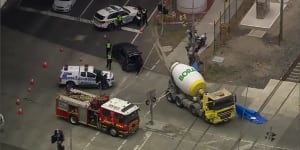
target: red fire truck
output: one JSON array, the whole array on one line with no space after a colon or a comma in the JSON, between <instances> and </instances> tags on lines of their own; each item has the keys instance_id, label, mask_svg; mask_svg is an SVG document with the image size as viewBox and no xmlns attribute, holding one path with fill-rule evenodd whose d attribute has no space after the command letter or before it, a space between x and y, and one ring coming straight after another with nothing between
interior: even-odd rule
<instances>
[{"instance_id":1,"label":"red fire truck","mask_svg":"<svg viewBox=\"0 0 300 150\"><path fill-rule=\"evenodd\" d=\"M139 122L140 122L138 113L139 107L124 100L116 98L109 99L109 96L103 95L98 96L82 91L75 89L70 89L65 93L59 95L56 99L56 115L63 118L68 119L71 124L77 124L79 123L96 128L108 133L112 136L120 136L125 137L137 131L139 127Z\"/></svg>"}]
</instances>

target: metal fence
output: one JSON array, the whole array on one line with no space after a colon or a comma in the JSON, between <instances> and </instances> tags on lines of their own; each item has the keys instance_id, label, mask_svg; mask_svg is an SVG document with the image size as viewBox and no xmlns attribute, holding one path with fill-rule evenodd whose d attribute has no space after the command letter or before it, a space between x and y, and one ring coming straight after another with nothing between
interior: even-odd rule
<instances>
[{"instance_id":1,"label":"metal fence","mask_svg":"<svg viewBox=\"0 0 300 150\"><path fill-rule=\"evenodd\" d=\"M220 15L217 20L214 20L214 48L215 50L215 45L216 39L217 37L221 38L221 34L224 33L229 32L230 28L229 29L230 22L232 18L236 13L237 16L238 10L240 6L243 2L245 0L224 0L224 5L223 12L221 9L220 14Z\"/></svg>"}]
</instances>

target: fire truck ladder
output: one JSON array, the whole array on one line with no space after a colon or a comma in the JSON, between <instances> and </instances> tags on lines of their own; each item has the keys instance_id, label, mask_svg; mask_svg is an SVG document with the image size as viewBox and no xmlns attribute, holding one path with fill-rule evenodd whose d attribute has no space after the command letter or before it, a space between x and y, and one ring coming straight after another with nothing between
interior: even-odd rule
<instances>
[{"instance_id":1,"label":"fire truck ladder","mask_svg":"<svg viewBox=\"0 0 300 150\"><path fill-rule=\"evenodd\" d=\"M97 97L97 96L94 95L86 92L75 89L70 89L70 92L66 93L66 94L68 97L82 101L91 101Z\"/></svg>"}]
</instances>

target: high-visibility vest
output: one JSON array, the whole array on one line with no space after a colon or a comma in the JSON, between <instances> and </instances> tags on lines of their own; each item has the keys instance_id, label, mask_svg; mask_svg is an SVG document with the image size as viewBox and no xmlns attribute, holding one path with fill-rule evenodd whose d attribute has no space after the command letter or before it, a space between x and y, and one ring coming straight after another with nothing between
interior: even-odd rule
<instances>
[{"instance_id":1,"label":"high-visibility vest","mask_svg":"<svg viewBox=\"0 0 300 150\"><path fill-rule=\"evenodd\" d=\"M118 14L117 19L120 23L122 20L122 19L121 15L119 15Z\"/></svg>"},{"instance_id":2,"label":"high-visibility vest","mask_svg":"<svg viewBox=\"0 0 300 150\"><path fill-rule=\"evenodd\" d=\"M106 43L106 48L111 48L111 43Z\"/></svg>"},{"instance_id":3,"label":"high-visibility vest","mask_svg":"<svg viewBox=\"0 0 300 150\"><path fill-rule=\"evenodd\" d=\"M113 59L112 58L112 57L109 53L107 56L108 61L109 60Z\"/></svg>"}]
</instances>

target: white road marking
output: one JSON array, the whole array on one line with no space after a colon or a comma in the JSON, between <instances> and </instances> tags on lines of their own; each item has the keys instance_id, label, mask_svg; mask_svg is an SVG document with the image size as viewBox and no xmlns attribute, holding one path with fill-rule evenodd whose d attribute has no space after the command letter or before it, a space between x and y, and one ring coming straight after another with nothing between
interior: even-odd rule
<instances>
[{"instance_id":1,"label":"white road marking","mask_svg":"<svg viewBox=\"0 0 300 150\"><path fill-rule=\"evenodd\" d=\"M91 0L87 6L80 15L79 17L81 18L84 13L85 13L88 8L92 3L94 0Z\"/></svg>"},{"instance_id":2,"label":"white road marking","mask_svg":"<svg viewBox=\"0 0 300 150\"><path fill-rule=\"evenodd\" d=\"M123 146L127 141L128 140L124 140L120 146L119 146L117 150L121 150L121 149Z\"/></svg>"},{"instance_id":3,"label":"white road marking","mask_svg":"<svg viewBox=\"0 0 300 150\"><path fill-rule=\"evenodd\" d=\"M157 65L160 61L160 59L158 59L155 64L154 64L150 70L152 71Z\"/></svg>"},{"instance_id":4,"label":"white road marking","mask_svg":"<svg viewBox=\"0 0 300 150\"><path fill-rule=\"evenodd\" d=\"M98 130L95 135L90 141L91 142L86 143L88 144L84 146L86 147L83 148L83 150L86 150L87 146L88 148L92 141L93 142L96 138L96 136L98 136L100 132Z\"/></svg>"},{"instance_id":5,"label":"white road marking","mask_svg":"<svg viewBox=\"0 0 300 150\"><path fill-rule=\"evenodd\" d=\"M53 17L55 17L67 20L76 21L88 24L92 24L92 21L87 19L74 17L66 15L56 13L49 11L44 11L36 10L31 8L23 7L18 8L23 11L36 13L45 15Z\"/></svg>"},{"instance_id":6,"label":"white road marking","mask_svg":"<svg viewBox=\"0 0 300 150\"><path fill-rule=\"evenodd\" d=\"M133 28L125 27L121 27L122 30L136 33L141 33L140 30L135 29Z\"/></svg>"},{"instance_id":7,"label":"white road marking","mask_svg":"<svg viewBox=\"0 0 300 150\"><path fill-rule=\"evenodd\" d=\"M147 131L145 134L145 139L141 146L136 150L141 150L142 148L149 139L152 134L152 132Z\"/></svg>"},{"instance_id":8,"label":"white road marking","mask_svg":"<svg viewBox=\"0 0 300 150\"><path fill-rule=\"evenodd\" d=\"M147 22L149 22L157 10L157 8L155 8L148 19ZM131 44L133 44L139 35L141 33L137 33L131 42ZM146 24L145 26L144 24L143 28L145 29Z\"/></svg>"},{"instance_id":9,"label":"white road marking","mask_svg":"<svg viewBox=\"0 0 300 150\"><path fill-rule=\"evenodd\" d=\"M84 146L83 150L87 150L85 149L90 145L90 141L89 144L88 142L86 146L85 144L85 148Z\"/></svg>"},{"instance_id":10,"label":"white road marking","mask_svg":"<svg viewBox=\"0 0 300 150\"><path fill-rule=\"evenodd\" d=\"M252 143L248 143L248 144L242 146L238 146L238 149L241 150L245 150L249 149L252 145Z\"/></svg>"},{"instance_id":11,"label":"white road marking","mask_svg":"<svg viewBox=\"0 0 300 150\"><path fill-rule=\"evenodd\" d=\"M126 80L127 80L129 76L125 76L122 80L120 84L121 85L123 85Z\"/></svg>"},{"instance_id":12,"label":"white road marking","mask_svg":"<svg viewBox=\"0 0 300 150\"><path fill-rule=\"evenodd\" d=\"M117 94L124 89L125 89L125 87L121 89L118 88L112 92L110 93L110 97L113 97ZM122 87L122 86L129 77L128 75L124 77L123 76L122 80L118 86L121 87Z\"/></svg>"},{"instance_id":13,"label":"white road marking","mask_svg":"<svg viewBox=\"0 0 300 150\"><path fill-rule=\"evenodd\" d=\"M137 33L131 42L131 44L133 44L139 35L141 33Z\"/></svg>"},{"instance_id":14,"label":"white road marking","mask_svg":"<svg viewBox=\"0 0 300 150\"><path fill-rule=\"evenodd\" d=\"M136 145L133 150L137 150L139 147L139 145Z\"/></svg>"},{"instance_id":15,"label":"white road marking","mask_svg":"<svg viewBox=\"0 0 300 150\"><path fill-rule=\"evenodd\" d=\"M133 103L131 104L140 105L144 103L142 103Z\"/></svg>"},{"instance_id":16,"label":"white road marking","mask_svg":"<svg viewBox=\"0 0 300 150\"><path fill-rule=\"evenodd\" d=\"M126 6L130 0L127 0L123 6Z\"/></svg>"}]
</instances>

